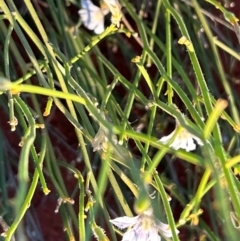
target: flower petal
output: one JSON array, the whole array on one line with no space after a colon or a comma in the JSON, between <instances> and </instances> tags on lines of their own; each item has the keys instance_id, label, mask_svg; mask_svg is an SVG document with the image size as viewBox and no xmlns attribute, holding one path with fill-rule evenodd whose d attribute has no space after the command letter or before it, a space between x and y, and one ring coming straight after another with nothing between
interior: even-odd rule
<instances>
[{"instance_id":1,"label":"flower petal","mask_svg":"<svg viewBox=\"0 0 240 241\"><path fill-rule=\"evenodd\" d=\"M127 230L123 236L122 241L161 241L161 235L165 237L165 238L169 238L172 237L172 233L170 227L166 224L161 222L154 217L152 209L150 209L145 212L135 217L126 217L126 216L118 218L109 221L120 228L132 227ZM180 232L176 228L176 233Z\"/></svg>"},{"instance_id":2,"label":"flower petal","mask_svg":"<svg viewBox=\"0 0 240 241\"><path fill-rule=\"evenodd\" d=\"M182 140L177 137L176 138L173 142L169 147L174 148L172 149L177 150L186 144L182 143Z\"/></svg>"},{"instance_id":3,"label":"flower petal","mask_svg":"<svg viewBox=\"0 0 240 241\"><path fill-rule=\"evenodd\" d=\"M138 236L137 236L135 231L132 229L128 231L123 235L122 241L130 241L128 240L133 241L139 241Z\"/></svg>"},{"instance_id":4,"label":"flower petal","mask_svg":"<svg viewBox=\"0 0 240 241\"><path fill-rule=\"evenodd\" d=\"M103 22L99 22L98 26L95 27L94 32L97 34L102 34L100 33L104 32L105 27L104 29L104 23Z\"/></svg>"},{"instance_id":5,"label":"flower petal","mask_svg":"<svg viewBox=\"0 0 240 241\"><path fill-rule=\"evenodd\" d=\"M156 220L157 226L159 233L163 235L163 236L168 238L172 237L172 233L170 228L169 225L166 224L161 222L158 220ZM176 232L179 233L179 232L176 228Z\"/></svg>"},{"instance_id":6,"label":"flower petal","mask_svg":"<svg viewBox=\"0 0 240 241\"><path fill-rule=\"evenodd\" d=\"M95 33L98 34L102 33L104 30L104 16L100 8L96 6L89 0L85 0L83 1L82 2L82 9L78 11L84 26L90 30L94 30Z\"/></svg>"},{"instance_id":7,"label":"flower petal","mask_svg":"<svg viewBox=\"0 0 240 241\"><path fill-rule=\"evenodd\" d=\"M85 9L86 9L90 12L98 11L99 10L99 6L98 8L97 6L93 4L91 0L83 0L81 6L82 4L82 8Z\"/></svg>"},{"instance_id":8,"label":"flower petal","mask_svg":"<svg viewBox=\"0 0 240 241\"><path fill-rule=\"evenodd\" d=\"M194 140L199 144L197 145L203 146L203 143L200 138L197 137L193 135L194 136L192 136Z\"/></svg>"},{"instance_id":9,"label":"flower petal","mask_svg":"<svg viewBox=\"0 0 240 241\"><path fill-rule=\"evenodd\" d=\"M161 241L161 237L159 236L157 232L152 232L146 241Z\"/></svg>"},{"instance_id":10,"label":"flower petal","mask_svg":"<svg viewBox=\"0 0 240 241\"><path fill-rule=\"evenodd\" d=\"M199 138L192 134L187 131L186 129L182 128L180 132L178 133L173 141L169 146L175 150L181 149L185 149L187 152L192 151L196 149L196 145L194 142L195 139L197 143L202 146L203 144L203 142ZM177 129L175 129L172 133L167 136L162 137L158 142L160 142L163 144L168 144L168 143L171 139L175 133Z\"/></svg>"},{"instance_id":11,"label":"flower petal","mask_svg":"<svg viewBox=\"0 0 240 241\"><path fill-rule=\"evenodd\" d=\"M124 217L120 217L115 219L109 220L110 222L116 226L121 229L128 228L126 227L132 226L137 223L138 220L138 216L134 217L132 217L122 216Z\"/></svg>"},{"instance_id":12,"label":"flower petal","mask_svg":"<svg viewBox=\"0 0 240 241\"><path fill-rule=\"evenodd\" d=\"M186 147L186 151L188 152L196 149L196 144L194 142L192 137L188 139Z\"/></svg>"},{"instance_id":13,"label":"flower petal","mask_svg":"<svg viewBox=\"0 0 240 241\"><path fill-rule=\"evenodd\" d=\"M165 136L158 140L158 142L161 142L163 144L167 144L169 141L169 139L170 141L173 136L175 132L174 130L172 133L166 136Z\"/></svg>"}]
</instances>

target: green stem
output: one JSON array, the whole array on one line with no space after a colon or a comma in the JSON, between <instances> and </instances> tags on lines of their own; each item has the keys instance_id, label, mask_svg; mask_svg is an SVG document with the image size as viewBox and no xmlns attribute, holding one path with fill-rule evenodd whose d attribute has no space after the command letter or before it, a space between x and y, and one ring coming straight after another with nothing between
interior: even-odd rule
<instances>
[{"instance_id":1,"label":"green stem","mask_svg":"<svg viewBox=\"0 0 240 241\"><path fill-rule=\"evenodd\" d=\"M20 154L18 170L18 174L19 186L18 191L15 198L16 202L16 212L18 213L21 207L26 195L29 178L28 172L29 156L31 148L35 139L36 135L35 121L29 109L25 103L20 97L15 97L16 102L21 110L22 110L23 115L25 115L27 120L28 120L29 126L24 136L22 149Z\"/></svg>"},{"instance_id":2,"label":"green stem","mask_svg":"<svg viewBox=\"0 0 240 241\"><path fill-rule=\"evenodd\" d=\"M197 211L198 206L201 200L206 193L206 190L209 190L209 184L207 189L206 187L208 181L212 172L211 169L206 169L201 180L196 193L194 197L188 205L186 205L186 206L182 212L180 217L179 222L180 225L184 225L189 217L190 213L193 209L196 211Z\"/></svg>"},{"instance_id":3,"label":"green stem","mask_svg":"<svg viewBox=\"0 0 240 241\"><path fill-rule=\"evenodd\" d=\"M167 66L167 75L170 77L168 78L172 78L172 48L171 43L172 45L171 28L171 16L170 11L166 9L166 14L165 12L166 18L166 48ZM168 83L167 86L168 104L171 105L172 103L173 92L171 84Z\"/></svg>"},{"instance_id":4,"label":"green stem","mask_svg":"<svg viewBox=\"0 0 240 241\"><path fill-rule=\"evenodd\" d=\"M16 217L14 221L7 232L6 235L5 241L11 241L11 239L15 231L19 225L21 221L28 209L31 202L37 186L39 178L39 172L36 170L35 170L31 184L27 195L25 198L23 203L19 211L18 212ZM44 134L42 141L42 143L39 157L38 161L40 166L42 165L45 155L46 151L46 137Z\"/></svg>"},{"instance_id":5,"label":"green stem","mask_svg":"<svg viewBox=\"0 0 240 241\"><path fill-rule=\"evenodd\" d=\"M222 145L222 140L220 131L217 125L213 130L215 141L214 149L217 156L218 157L228 184L229 191L234 208L236 212L240 215L240 202L238 197L235 191L235 185L233 180L232 173L225 167L226 157L225 152ZM217 60L217 66L221 77L223 81L224 87L229 97L229 100L233 117L237 124L239 124L239 117L234 98L231 91L230 87L225 78L225 74L224 74L222 65L220 63L219 59L220 59L215 46L214 44L211 44L216 60ZM196 0L193 0L193 5L202 23L204 23L204 27L207 35L211 43L212 35L210 30L199 8L198 4ZM204 101L206 105L206 100L204 97Z\"/></svg>"},{"instance_id":6,"label":"green stem","mask_svg":"<svg viewBox=\"0 0 240 241\"><path fill-rule=\"evenodd\" d=\"M155 12L154 17L154 19L152 25L151 33L154 35L156 34L157 26L159 21L159 17L160 11L162 0L158 0L157 3ZM150 47L153 52L154 49L154 45L155 41L153 37L151 37L150 42ZM152 63L152 58L151 60L150 56L146 56L148 57L147 60L147 67L150 67Z\"/></svg>"},{"instance_id":7,"label":"green stem","mask_svg":"<svg viewBox=\"0 0 240 241\"><path fill-rule=\"evenodd\" d=\"M147 134L150 137L152 135L152 131L154 126L155 117L157 112L157 107L155 104L151 109L151 113L148 127ZM161 92L164 81L163 77L162 79L161 77L159 81L158 80L156 95L159 96ZM146 160L146 155L144 154L142 158L141 167L142 170L144 170L147 159ZM148 153L149 147L149 143L146 143L144 148L146 153Z\"/></svg>"},{"instance_id":8,"label":"green stem","mask_svg":"<svg viewBox=\"0 0 240 241\"><path fill-rule=\"evenodd\" d=\"M13 29L13 25L10 25L8 30L4 46L4 60L5 74L8 81L10 81L10 74L9 65L10 67L9 58L9 45L11 36ZM17 120L14 114L14 103L12 95L10 92L10 91L7 92L8 96L9 112L9 123L11 127L11 131L15 131L17 123Z\"/></svg>"},{"instance_id":9,"label":"green stem","mask_svg":"<svg viewBox=\"0 0 240 241\"><path fill-rule=\"evenodd\" d=\"M161 180L159 176L156 174L154 174L154 178L158 189L162 200L163 202L164 208L166 212L168 221L170 227L172 232L172 236L174 241L179 241L179 239L176 231L176 227L172 212L167 195Z\"/></svg>"},{"instance_id":10,"label":"green stem","mask_svg":"<svg viewBox=\"0 0 240 241\"><path fill-rule=\"evenodd\" d=\"M214 58L216 61L217 69L221 79L223 85L229 100L231 113L235 122L238 124L240 124L240 120L238 110L235 101L234 96L232 92L231 88L227 80L224 72L224 68L220 60L221 59L219 55L218 51L215 44L214 43L214 37L209 27L209 25L206 21L205 18L201 12L200 8L196 0L193 0L193 6L203 26L205 32L209 40L210 45L213 52ZM206 100L204 97L204 101L206 104Z\"/></svg>"},{"instance_id":11,"label":"green stem","mask_svg":"<svg viewBox=\"0 0 240 241\"><path fill-rule=\"evenodd\" d=\"M110 25L110 26L106 28L106 29L103 33L98 36L93 38L90 44L85 47L82 51L70 60L68 64L70 65L70 66L76 62L90 50L91 50L91 48L104 38L108 35L115 31L117 29L115 25L113 24Z\"/></svg>"}]
</instances>

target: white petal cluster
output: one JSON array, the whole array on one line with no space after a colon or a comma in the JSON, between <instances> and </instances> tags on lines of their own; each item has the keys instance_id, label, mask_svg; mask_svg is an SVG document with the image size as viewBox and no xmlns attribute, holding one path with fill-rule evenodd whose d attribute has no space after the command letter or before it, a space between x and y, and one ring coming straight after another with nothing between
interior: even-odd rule
<instances>
[{"instance_id":1,"label":"white petal cluster","mask_svg":"<svg viewBox=\"0 0 240 241\"><path fill-rule=\"evenodd\" d=\"M125 232L123 236L122 241L161 241L161 236L165 237L166 238L170 238L172 237L172 233L170 229L169 225L165 224L154 218L152 209L151 208L139 215L134 217L126 217L128 216L120 217L109 221L116 226L121 229L124 229L130 227L130 229L126 232ZM176 230L177 234L180 231Z\"/></svg>"},{"instance_id":2,"label":"white petal cluster","mask_svg":"<svg viewBox=\"0 0 240 241\"><path fill-rule=\"evenodd\" d=\"M82 21L84 26L90 30L95 30L93 31L97 34L101 34L104 30L104 15L105 15L110 11L105 9L100 8L92 3L91 0L82 0L82 10L81 8L78 12Z\"/></svg>"},{"instance_id":3,"label":"white petal cluster","mask_svg":"<svg viewBox=\"0 0 240 241\"><path fill-rule=\"evenodd\" d=\"M194 143L194 139L201 147L203 144L203 142L196 136L190 133L189 131L182 127L181 128L177 122L177 124L175 130L170 134L167 136L162 137L158 142L163 143L161 144L166 144L170 143L169 147L170 147L176 150L180 149L185 149L187 152L192 151L196 149L196 144ZM174 140L171 139L174 138Z\"/></svg>"}]
</instances>

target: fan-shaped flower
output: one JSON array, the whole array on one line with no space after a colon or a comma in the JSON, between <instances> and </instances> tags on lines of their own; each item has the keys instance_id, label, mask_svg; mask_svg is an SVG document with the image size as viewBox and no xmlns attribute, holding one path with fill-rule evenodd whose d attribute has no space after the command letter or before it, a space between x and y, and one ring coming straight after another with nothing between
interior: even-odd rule
<instances>
[{"instance_id":1,"label":"fan-shaped flower","mask_svg":"<svg viewBox=\"0 0 240 241\"><path fill-rule=\"evenodd\" d=\"M128 231L124 233L122 240L123 241L161 241L161 236L165 237L166 238L170 238L172 237L172 233L170 229L169 225L163 223L156 219L153 215L153 210L150 208L138 216L132 217L126 217L128 216L120 217L109 221L116 226L121 229L124 229L128 227L131 227ZM177 234L180 231L176 230Z\"/></svg>"},{"instance_id":2,"label":"fan-shaped flower","mask_svg":"<svg viewBox=\"0 0 240 241\"><path fill-rule=\"evenodd\" d=\"M167 136L162 137L158 142L162 143L163 144L171 144L168 146L176 150L177 150L181 148L186 150L187 152L192 151L196 149L196 144L194 143L194 139L201 147L203 144L203 142L196 136L192 134L186 129L184 128L179 125L178 121L177 121L175 130L170 134Z\"/></svg>"},{"instance_id":3,"label":"fan-shaped flower","mask_svg":"<svg viewBox=\"0 0 240 241\"><path fill-rule=\"evenodd\" d=\"M84 26L90 30L95 30L93 31L97 34L101 34L104 30L104 15L106 15L109 11L109 9L105 7L100 8L95 5L90 1L92 0L82 0L82 10L81 8L78 12L80 16Z\"/></svg>"}]
</instances>

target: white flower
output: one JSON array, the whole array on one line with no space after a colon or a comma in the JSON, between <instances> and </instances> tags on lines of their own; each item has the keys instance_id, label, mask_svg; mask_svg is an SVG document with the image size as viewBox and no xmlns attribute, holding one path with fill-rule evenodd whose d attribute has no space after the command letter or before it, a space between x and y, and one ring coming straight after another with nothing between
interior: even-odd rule
<instances>
[{"instance_id":1,"label":"white flower","mask_svg":"<svg viewBox=\"0 0 240 241\"><path fill-rule=\"evenodd\" d=\"M104 1L108 7L110 11L112 14L111 18L111 22L114 24L118 27L119 27L120 23L122 17L121 6L118 1L119 0L104 0Z\"/></svg>"},{"instance_id":2,"label":"white flower","mask_svg":"<svg viewBox=\"0 0 240 241\"><path fill-rule=\"evenodd\" d=\"M162 143L163 144L169 144L170 141L170 143L169 147L173 148L173 149L177 150L181 148L186 150L187 152L192 151L196 149L196 144L194 143L194 139L201 147L203 144L203 143L199 138L192 134L187 130L179 125L179 123L177 122L175 130L170 134L167 136L162 137L158 142ZM173 137L174 139L173 141L172 139Z\"/></svg>"},{"instance_id":3,"label":"white flower","mask_svg":"<svg viewBox=\"0 0 240 241\"><path fill-rule=\"evenodd\" d=\"M104 15L106 15L109 11L108 9L104 8L100 8L95 5L90 1L92 0L83 0L82 3L82 9L78 11L84 26L90 30L95 30L93 31L97 34L101 34L104 30Z\"/></svg>"},{"instance_id":4,"label":"white flower","mask_svg":"<svg viewBox=\"0 0 240 241\"><path fill-rule=\"evenodd\" d=\"M161 241L161 236L168 238L172 237L172 233L170 229L169 225L163 223L158 220L155 219L153 215L153 211L151 208L139 215L134 217L128 217L126 216L117 218L109 221L121 229L124 229L128 227L132 227L123 235L122 241ZM176 232L179 233L178 229Z\"/></svg>"}]
</instances>

